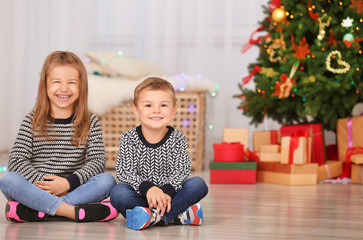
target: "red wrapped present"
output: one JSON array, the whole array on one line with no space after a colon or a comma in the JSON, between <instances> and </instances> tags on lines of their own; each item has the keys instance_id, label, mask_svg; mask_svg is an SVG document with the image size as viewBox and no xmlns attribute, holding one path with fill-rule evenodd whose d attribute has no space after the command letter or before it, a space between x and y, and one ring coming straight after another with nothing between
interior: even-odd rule
<instances>
[{"instance_id":1,"label":"red wrapped present","mask_svg":"<svg viewBox=\"0 0 363 240\"><path fill-rule=\"evenodd\" d=\"M225 183L230 184L234 183L239 184L252 184L256 183L257 166L257 162L216 162L214 161L210 163L210 183L215 184L213 183L218 183L222 184Z\"/></svg>"},{"instance_id":2,"label":"red wrapped present","mask_svg":"<svg viewBox=\"0 0 363 240\"><path fill-rule=\"evenodd\" d=\"M282 126L280 130L281 132L281 137L288 136L290 136L299 132L305 132L307 131L312 140L311 163L317 163L321 165L325 164L326 160L326 155L324 139L323 130L321 124L300 124L298 125L288 125Z\"/></svg>"},{"instance_id":3,"label":"red wrapped present","mask_svg":"<svg viewBox=\"0 0 363 240\"><path fill-rule=\"evenodd\" d=\"M230 143L226 143L224 142L220 144L213 144L214 152L214 161L233 162L239 161L243 161L244 159L244 146L238 142Z\"/></svg>"}]
</instances>

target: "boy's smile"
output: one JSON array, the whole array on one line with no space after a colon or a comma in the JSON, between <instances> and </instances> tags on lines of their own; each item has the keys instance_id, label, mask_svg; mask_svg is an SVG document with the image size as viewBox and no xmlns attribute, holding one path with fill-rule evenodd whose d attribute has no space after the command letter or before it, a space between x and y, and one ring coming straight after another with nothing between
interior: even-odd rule
<instances>
[{"instance_id":1,"label":"boy's smile","mask_svg":"<svg viewBox=\"0 0 363 240\"><path fill-rule=\"evenodd\" d=\"M138 101L137 106L133 106L134 113L137 118L139 118L143 127L153 131L158 130L164 130L166 126L170 124L174 117L176 112L176 107L173 103L172 99L172 95L169 91L165 90L150 90L146 89L141 92Z\"/></svg>"}]
</instances>

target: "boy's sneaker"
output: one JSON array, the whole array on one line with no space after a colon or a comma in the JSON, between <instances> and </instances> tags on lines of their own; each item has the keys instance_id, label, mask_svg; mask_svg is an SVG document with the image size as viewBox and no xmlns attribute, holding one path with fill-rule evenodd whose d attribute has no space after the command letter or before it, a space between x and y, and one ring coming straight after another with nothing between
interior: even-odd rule
<instances>
[{"instance_id":1,"label":"boy's sneaker","mask_svg":"<svg viewBox=\"0 0 363 240\"><path fill-rule=\"evenodd\" d=\"M10 222L18 223L27 222L36 222L45 221L48 215L43 212L37 211L27 207L14 200L9 200L6 204L6 208L5 213L6 219Z\"/></svg>"},{"instance_id":2,"label":"boy's sneaker","mask_svg":"<svg viewBox=\"0 0 363 240\"><path fill-rule=\"evenodd\" d=\"M78 222L91 222L102 221L100 222L109 221L115 219L118 215L118 214L117 210L113 207L109 201L103 201L105 202L94 203L79 205L75 207L75 221Z\"/></svg>"},{"instance_id":3,"label":"boy's sneaker","mask_svg":"<svg viewBox=\"0 0 363 240\"><path fill-rule=\"evenodd\" d=\"M126 227L135 230L140 230L156 224L161 221L161 216L157 215L155 210L153 209L151 210L145 207L143 207L137 206L131 210L129 209L126 210Z\"/></svg>"},{"instance_id":4,"label":"boy's sneaker","mask_svg":"<svg viewBox=\"0 0 363 240\"><path fill-rule=\"evenodd\" d=\"M178 215L177 218L174 219L174 223L177 224L187 225L185 224L193 225L202 225L203 221L203 214L202 209L200 203L199 203L192 205L189 207L183 212Z\"/></svg>"}]
</instances>

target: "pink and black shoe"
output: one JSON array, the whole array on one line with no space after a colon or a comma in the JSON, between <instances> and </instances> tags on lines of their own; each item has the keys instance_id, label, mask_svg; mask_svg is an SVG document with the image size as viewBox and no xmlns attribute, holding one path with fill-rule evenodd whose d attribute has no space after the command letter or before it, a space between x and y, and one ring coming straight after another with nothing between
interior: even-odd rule
<instances>
[{"instance_id":1,"label":"pink and black shoe","mask_svg":"<svg viewBox=\"0 0 363 240\"><path fill-rule=\"evenodd\" d=\"M75 211L75 221L78 222L94 222L98 221L102 222L109 221L115 219L118 215L119 214L115 208L113 207L109 201L104 201L104 202L85 204L76 206Z\"/></svg>"},{"instance_id":2,"label":"pink and black shoe","mask_svg":"<svg viewBox=\"0 0 363 240\"><path fill-rule=\"evenodd\" d=\"M18 223L31 222L38 222L45 221L48 215L43 212L37 211L27 207L14 200L9 200L6 204L6 208L5 213L6 219L10 222Z\"/></svg>"}]
</instances>

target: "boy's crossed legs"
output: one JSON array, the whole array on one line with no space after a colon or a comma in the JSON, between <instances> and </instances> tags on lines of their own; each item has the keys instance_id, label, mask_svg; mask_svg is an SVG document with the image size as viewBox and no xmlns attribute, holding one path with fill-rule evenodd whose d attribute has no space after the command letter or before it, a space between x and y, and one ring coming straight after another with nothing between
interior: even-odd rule
<instances>
[{"instance_id":1,"label":"boy's crossed legs","mask_svg":"<svg viewBox=\"0 0 363 240\"><path fill-rule=\"evenodd\" d=\"M208 194L208 187L202 178L198 177L193 177L186 180L183 184L182 188L176 193L171 202L171 208L170 212L165 212L163 217L156 215L156 211L153 209L148 209L148 204L146 198L138 194L131 186L124 184L119 184L114 187L110 194L112 204L126 219L126 226L136 230L142 229L157 224L167 226L169 223L182 224L201 225L203 221L203 215L201 206L198 202Z\"/></svg>"}]
</instances>

